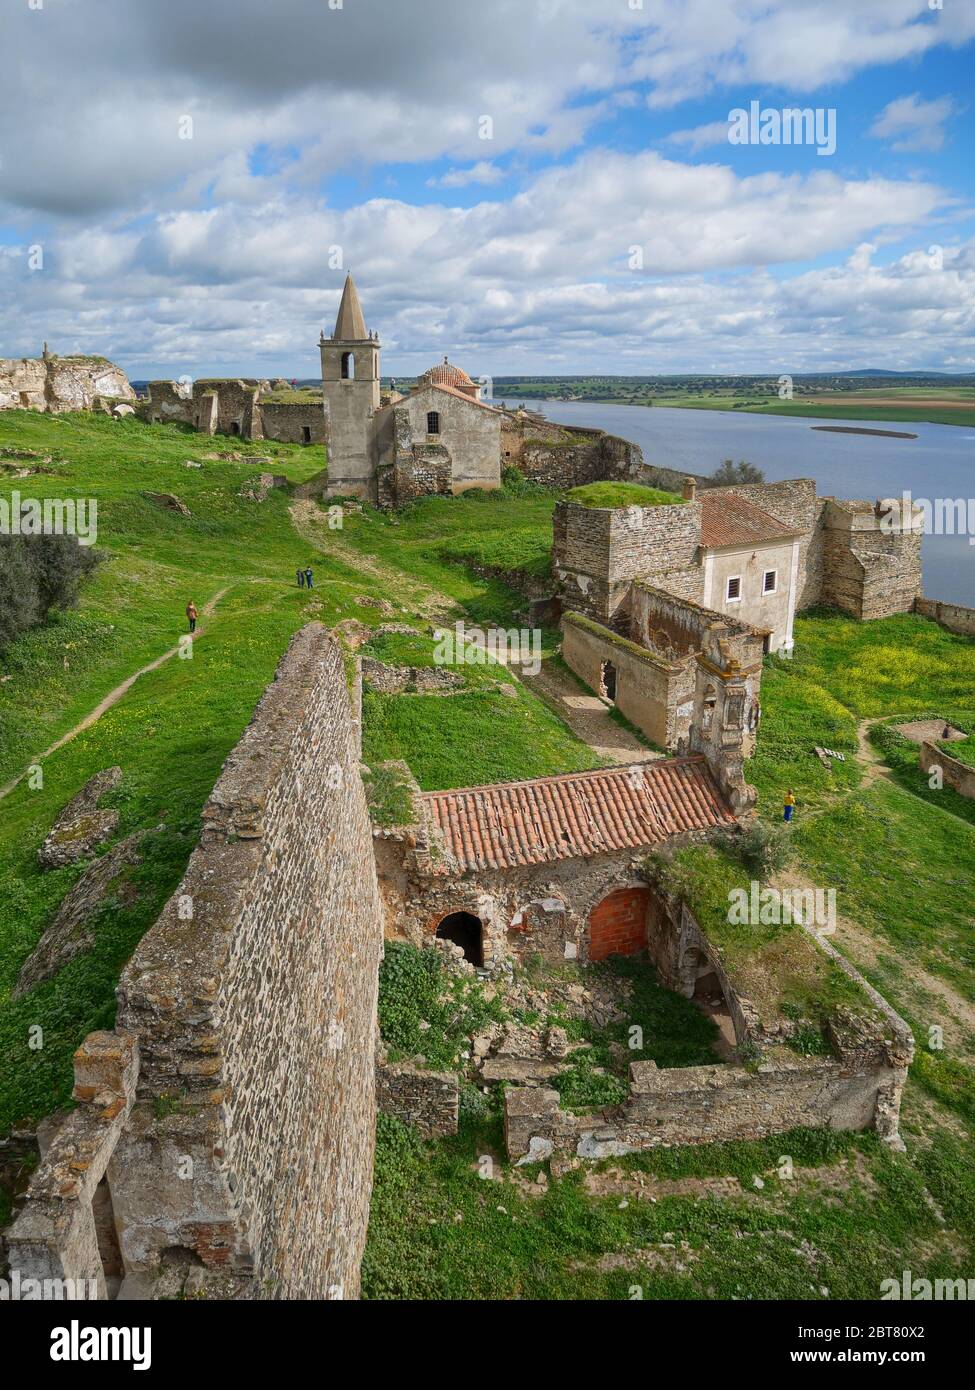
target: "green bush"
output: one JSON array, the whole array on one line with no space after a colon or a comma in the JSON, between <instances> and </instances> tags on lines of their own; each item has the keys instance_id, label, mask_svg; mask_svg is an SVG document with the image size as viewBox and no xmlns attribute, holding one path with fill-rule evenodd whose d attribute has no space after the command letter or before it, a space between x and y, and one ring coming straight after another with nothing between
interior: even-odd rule
<instances>
[{"instance_id":1,"label":"green bush","mask_svg":"<svg viewBox=\"0 0 975 1390\"><path fill-rule=\"evenodd\" d=\"M73 535L0 535L0 594L4 595L0 609L0 648L5 647L22 633L45 622L51 610L74 606L82 580L97 565L99 557L88 547L81 546Z\"/></svg>"}]
</instances>

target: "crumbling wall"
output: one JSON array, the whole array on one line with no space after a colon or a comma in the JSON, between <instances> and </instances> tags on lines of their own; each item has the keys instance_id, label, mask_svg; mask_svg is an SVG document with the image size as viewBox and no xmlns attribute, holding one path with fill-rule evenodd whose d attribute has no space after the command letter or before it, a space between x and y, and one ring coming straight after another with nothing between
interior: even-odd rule
<instances>
[{"instance_id":1,"label":"crumbling wall","mask_svg":"<svg viewBox=\"0 0 975 1390\"><path fill-rule=\"evenodd\" d=\"M605 664L610 662L615 671L614 705L634 724L660 747L674 750L688 737L695 680L693 665L682 655L671 659L641 647L593 621L568 612L562 619L563 638L561 653L568 666L597 694L604 694L603 675Z\"/></svg>"},{"instance_id":2,"label":"crumbling wall","mask_svg":"<svg viewBox=\"0 0 975 1390\"><path fill-rule=\"evenodd\" d=\"M851 1130L876 1128L883 1138L897 1140L896 1113L907 1064L846 1066L839 1060L779 1056L754 1071L728 1064L659 1070L653 1061L631 1063L629 1100L616 1111L577 1116L560 1110L558 1092L544 1088L512 1087L505 1094L505 1132L508 1155L515 1163L532 1152L539 1157L553 1153L596 1159L663 1146L758 1139L804 1126ZM893 1131L887 1119L891 1104L896 1107Z\"/></svg>"},{"instance_id":3,"label":"crumbling wall","mask_svg":"<svg viewBox=\"0 0 975 1390\"><path fill-rule=\"evenodd\" d=\"M195 417L192 387L187 383L163 380L153 380L148 383L147 396L140 406L140 414L149 421L156 423L174 423L195 424Z\"/></svg>"},{"instance_id":4,"label":"crumbling wall","mask_svg":"<svg viewBox=\"0 0 975 1390\"><path fill-rule=\"evenodd\" d=\"M863 621L912 611L922 588L921 550L923 535L916 518L906 518L904 525L892 523L883 503L826 499L823 516L822 548L823 556L822 601L837 607Z\"/></svg>"},{"instance_id":5,"label":"crumbling wall","mask_svg":"<svg viewBox=\"0 0 975 1390\"><path fill-rule=\"evenodd\" d=\"M933 768L940 768L944 783L955 790L959 795L969 798L975 798L975 767L951 756L946 750L929 741L924 741L920 748L920 768L923 774L928 775Z\"/></svg>"},{"instance_id":6,"label":"crumbling wall","mask_svg":"<svg viewBox=\"0 0 975 1390\"><path fill-rule=\"evenodd\" d=\"M119 983L116 1045L130 1038L140 1055L136 1099L120 1131L98 1146L96 1167L105 1170L126 1279L121 1296L136 1284L151 1297L154 1277L176 1263L243 1278L252 1297L311 1298L355 1297L368 1216L374 1134L376 1011L383 924L365 796L359 774L360 734L341 651L320 625L314 623L296 634L244 735L228 759L203 813L202 837L179 886L129 962ZM47 1189L31 1190L21 1221L37 1217Z\"/></svg>"},{"instance_id":7,"label":"crumbling wall","mask_svg":"<svg viewBox=\"0 0 975 1390\"><path fill-rule=\"evenodd\" d=\"M270 402L259 399L257 403L262 423L262 437L270 441L298 444L327 444L327 420L322 402L306 401L287 402L281 401Z\"/></svg>"},{"instance_id":8,"label":"crumbling wall","mask_svg":"<svg viewBox=\"0 0 975 1390\"><path fill-rule=\"evenodd\" d=\"M947 630L964 636L975 637L975 608L924 598L918 595L914 604L914 612L936 622Z\"/></svg>"},{"instance_id":9,"label":"crumbling wall","mask_svg":"<svg viewBox=\"0 0 975 1390\"><path fill-rule=\"evenodd\" d=\"M167 1247L187 1248L206 1264L252 1265L258 1287L280 1297L354 1296L368 1213L374 1117L374 1033L381 923L369 821L358 769L358 735L352 719L341 651L315 623L298 633L203 811L204 831L183 881L124 972L119 989L119 1026L140 1036L143 1060L139 1084L141 1129L119 1145L110 1175L127 1267L150 1267ZM194 1156L192 1179L182 1179L176 1162L181 1141ZM171 1103L173 1124L160 1126L148 1110L161 1101Z\"/></svg>"},{"instance_id":10,"label":"crumbling wall","mask_svg":"<svg viewBox=\"0 0 975 1390\"><path fill-rule=\"evenodd\" d=\"M456 1074L432 1072L406 1063L378 1062L377 1067L377 1109L394 1116L417 1130L428 1139L457 1134L459 1118L459 1082Z\"/></svg>"}]
</instances>

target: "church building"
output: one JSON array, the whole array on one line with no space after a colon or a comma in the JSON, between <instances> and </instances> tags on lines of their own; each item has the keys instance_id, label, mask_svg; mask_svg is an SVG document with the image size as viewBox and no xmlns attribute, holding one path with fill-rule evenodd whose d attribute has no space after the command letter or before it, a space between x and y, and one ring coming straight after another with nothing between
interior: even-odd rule
<instances>
[{"instance_id":1,"label":"church building","mask_svg":"<svg viewBox=\"0 0 975 1390\"><path fill-rule=\"evenodd\" d=\"M347 277L332 338L320 340L324 402L329 424L329 496L354 496L384 507L402 506L420 495L454 495L470 488L500 487L502 412L480 399L480 388L464 370L445 361L421 375L410 393L381 393L379 336L368 330L352 275Z\"/></svg>"}]
</instances>

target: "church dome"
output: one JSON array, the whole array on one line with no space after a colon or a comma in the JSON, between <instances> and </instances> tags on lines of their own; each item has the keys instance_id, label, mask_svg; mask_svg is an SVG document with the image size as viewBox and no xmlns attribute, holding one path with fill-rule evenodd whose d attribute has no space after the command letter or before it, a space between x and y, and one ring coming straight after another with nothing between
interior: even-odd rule
<instances>
[{"instance_id":1,"label":"church dome","mask_svg":"<svg viewBox=\"0 0 975 1390\"><path fill-rule=\"evenodd\" d=\"M440 386L446 386L469 394L478 390L477 386L470 377L463 369L453 365L445 357L442 363L429 370L419 379L425 383Z\"/></svg>"}]
</instances>

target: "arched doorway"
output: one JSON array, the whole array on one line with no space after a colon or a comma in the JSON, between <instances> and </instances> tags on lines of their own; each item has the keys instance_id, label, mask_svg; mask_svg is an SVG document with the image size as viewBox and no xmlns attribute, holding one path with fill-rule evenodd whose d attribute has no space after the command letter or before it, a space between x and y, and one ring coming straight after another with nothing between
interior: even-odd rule
<instances>
[{"instance_id":1,"label":"arched doorway","mask_svg":"<svg viewBox=\"0 0 975 1390\"><path fill-rule=\"evenodd\" d=\"M650 902L650 890L646 887L632 887L614 890L593 908L589 917L589 944L588 957L590 961L598 961L612 955L635 955L647 948L647 919Z\"/></svg>"},{"instance_id":2,"label":"arched doorway","mask_svg":"<svg viewBox=\"0 0 975 1390\"><path fill-rule=\"evenodd\" d=\"M465 959L477 966L483 966L483 951L482 924L479 918L465 911L450 913L441 921L436 930L436 938L447 940L461 947Z\"/></svg>"}]
</instances>

